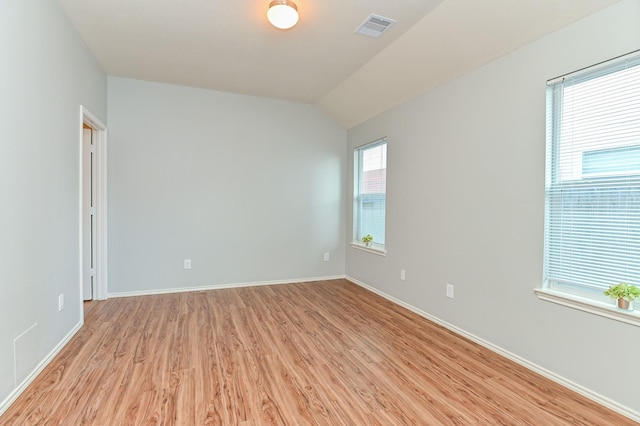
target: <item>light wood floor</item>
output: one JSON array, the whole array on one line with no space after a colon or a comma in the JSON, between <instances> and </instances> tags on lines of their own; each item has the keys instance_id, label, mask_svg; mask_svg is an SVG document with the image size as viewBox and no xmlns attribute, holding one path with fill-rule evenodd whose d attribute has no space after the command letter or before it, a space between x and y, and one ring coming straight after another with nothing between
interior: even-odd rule
<instances>
[{"instance_id":1,"label":"light wood floor","mask_svg":"<svg viewBox=\"0 0 640 426\"><path fill-rule=\"evenodd\" d=\"M1 418L1 425L258 425L277 424L300 425L470 425L628 425L637 424L363 289L344 280L115 299L92 303L83 328Z\"/></svg>"}]
</instances>

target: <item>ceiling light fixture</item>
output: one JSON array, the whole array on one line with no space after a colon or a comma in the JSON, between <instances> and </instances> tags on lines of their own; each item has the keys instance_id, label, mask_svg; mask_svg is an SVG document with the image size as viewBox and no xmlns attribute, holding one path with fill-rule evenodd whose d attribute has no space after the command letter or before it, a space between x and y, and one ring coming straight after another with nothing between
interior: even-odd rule
<instances>
[{"instance_id":1,"label":"ceiling light fixture","mask_svg":"<svg viewBox=\"0 0 640 426\"><path fill-rule=\"evenodd\" d=\"M276 27L282 29L288 29L296 25L299 17L296 4L292 1L288 0L274 0L269 4L269 8L267 15L269 22Z\"/></svg>"}]
</instances>

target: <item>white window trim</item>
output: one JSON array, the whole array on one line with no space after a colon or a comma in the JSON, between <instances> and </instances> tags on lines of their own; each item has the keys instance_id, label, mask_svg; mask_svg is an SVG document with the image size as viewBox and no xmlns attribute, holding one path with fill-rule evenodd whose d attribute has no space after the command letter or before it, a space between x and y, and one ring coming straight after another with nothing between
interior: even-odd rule
<instances>
[{"instance_id":1,"label":"white window trim","mask_svg":"<svg viewBox=\"0 0 640 426\"><path fill-rule=\"evenodd\" d=\"M564 287L556 287L548 282L544 282L540 288L535 288L534 291L539 299L571 308L636 326L640 326L640 300L635 300L635 310L630 311L618 309L615 304L615 300L608 300L604 296L593 293L583 292L576 288ZM570 76L582 74L582 78L586 81L594 77L596 70L604 67L608 68L616 61L637 56L640 50L627 54L601 63L548 81L547 85L551 85ZM590 179L603 176L628 175L634 172L628 170L620 173L603 173L584 174L580 177ZM549 174L548 163L545 172ZM545 233L547 227L545 217Z\"/></svg>"},{"instance_id":2,"label":"white window trim","mask_svg":"<svg viewBox=\"0 0 640 426\"><path fill-rule=\"evenodd\" d=\"M535 288L534 291L539 299L593 314L636 326L640 326L640 311L637 310L629 311L620 310L613 305L614 301L607 303L549 288ZM634 303L640 303L639 299Z\"/></svg>"},{"instance_id":3,"label":"white window trim","mask_svg":"<svg viewBox=\"0 0 640 426\"><path fill-rule=\"evenodd\" d=\"M358 239L358 225L356 222L358 213L356 212L357 208L355 205L355 197L354 200L354 207L352 214L353 228L352 228L354 240L350 244L353 248L383 256L386 256L385 244L378 243L374 241L368 246L363 242ZM358 166L354 164L354 171L357 171L360 177L361 167L360 159L355 155L363 149L367 149L374 148L381 145L388 145L387 137L385 136L376 140L355 148L353 152L354 156L353 159L358 162ZM354 196L359 190L359 176L357 179L354 172ZM386 216L386 199L385 201L385 218ZM385 184L385 199L386 197L386 182ZM385 220L385 229L386 227L386 218Z\"/></svg>"},{"instance_id":4,"label":"white window trim","mask_svg":"<svg viewBox=\"0 0 640 426\"><path fill-rule=\"evenodd\" d=\"M370 246L366 246L365 244L355 241L350 243L351 247L356 249L375 254L381 256L386 256L387 253L384 245L374 243Z\"/></svg>"}]
</instances>

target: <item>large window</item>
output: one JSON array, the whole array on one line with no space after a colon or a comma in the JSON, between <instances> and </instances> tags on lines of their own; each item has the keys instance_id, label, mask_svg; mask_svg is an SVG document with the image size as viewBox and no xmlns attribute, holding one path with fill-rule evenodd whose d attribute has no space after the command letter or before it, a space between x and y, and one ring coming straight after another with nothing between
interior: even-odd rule
<instances>
[{"instance_id":1,"label":"large window","mask_svg":"<svg viewBox=\"0 0 640 426\"><path fill-rule=\"evenodd\" d=\"M603 289L620 281L640 285L640 56L636 53L547 82L547 151L545 217L545 246L544 265L545 287L600 299Z\"/></svg>"},{"instance_id":2,"label":"large window","mask_svg":"<svg viewBox=\"0 0 640 426\"><path fill-rule=\"evenodd\" d=\"M361 243L364 236L370 235L374 238L371 246L375 249L384 250L385 240L386 188L386 163L387 145L386 138L384 138L354 150L354 243Z\"/></svg>"}]
</instances>

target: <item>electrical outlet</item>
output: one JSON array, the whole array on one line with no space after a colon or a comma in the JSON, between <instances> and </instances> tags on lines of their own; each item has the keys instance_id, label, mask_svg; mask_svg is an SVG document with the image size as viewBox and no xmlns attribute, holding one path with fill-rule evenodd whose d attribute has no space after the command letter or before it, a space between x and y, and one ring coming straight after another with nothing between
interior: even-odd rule
<instances>
[{"instance_id":1,"label":"electrical outlet","mask_svg":"<svg viewBox=\"0 0 640 426\"><path fill-rule=\"evenodd\" d=\"M446 296L453 299L454 297L454 286L450 284L447 284L446 287Z\"/></svg>"},{"instance_id":2,"label":"electrical outlet","mask_svg":"<svg viewBox=\"0 0 640 426\"><path fill-rule=\"evenodd\" d=\"M58 298L58 310L61 311L64 309L64 294L60 294Z\"/></svg>"},{"instance_id":3,"label":"electrical outlet","mask_svg":"<svg viewBox=\"0 0 640 426\"><path fill-rule=\"evenodd\" d=\"M401 269L400 272L400 279L404 281L406 278L406 274L404 269Z\"/></svg>"},{"instance_id":4,"label":"electrical outlet","mask_svg":"<svg viewBox=\"0 0 640 426\"><path fill-rule=\"evenodd\" d=\"M330 257L330 256L329 252L325 252L324 255L324 261L329 261Z\"/></svg>"},{"instance_id":5,"label":"electrical outlet","mask_svg":"<svg viewBox=\"0 0 640 426\"><path fill-rule=\"evenodd\" d=\"M191 269L191 259L184 259L184 269Z\"/></svg>"}]
</instances>

